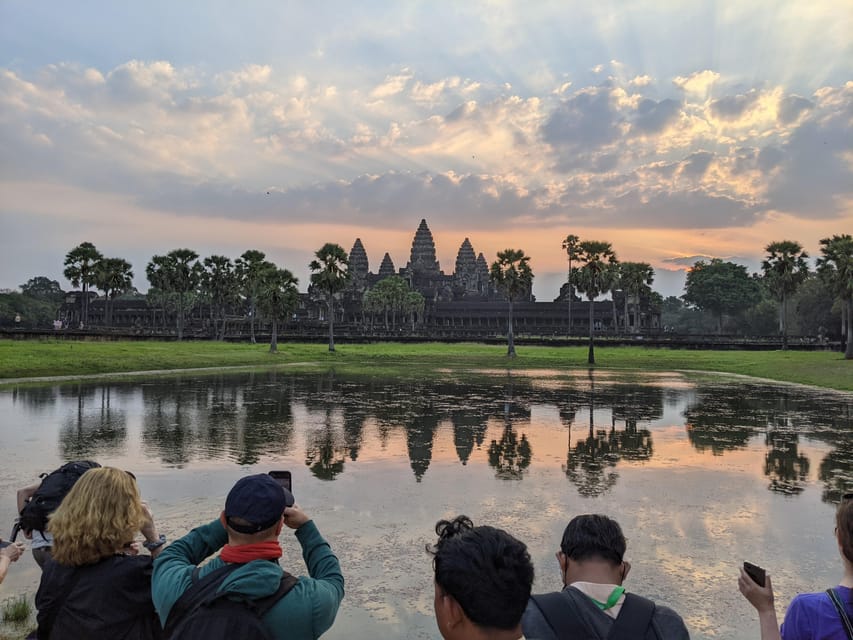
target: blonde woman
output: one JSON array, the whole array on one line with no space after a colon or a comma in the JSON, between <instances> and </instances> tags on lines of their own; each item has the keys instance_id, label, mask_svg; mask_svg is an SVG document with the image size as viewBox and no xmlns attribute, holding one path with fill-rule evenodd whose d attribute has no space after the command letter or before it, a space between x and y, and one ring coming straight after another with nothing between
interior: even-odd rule
<instances>
[{"instance_id":1,"label":"blonde woman","mask_svg":"<svg viewBox=\"0 0 853 640\"><path fill-rule=\"evenodd\" d=\"M90 469L79 479L50 518L48 528L53 537L52 559L47 561L36 597L38 612L38 638L105 638L131 640L149 640L162 637L150 593L152 559L162 550L165 537L158 535L150 510L142 501L134 477L125 471L109 467ZM138 555L138 545L134 542L137 532L142 532L151 555Z\"/></svg>"}]
</instances>

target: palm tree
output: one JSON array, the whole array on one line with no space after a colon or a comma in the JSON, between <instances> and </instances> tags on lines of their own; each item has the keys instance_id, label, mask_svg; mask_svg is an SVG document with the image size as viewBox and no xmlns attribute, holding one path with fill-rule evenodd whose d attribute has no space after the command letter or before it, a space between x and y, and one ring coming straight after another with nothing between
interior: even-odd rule
<instances>
[{"instance_id":1,"label":"palm tree","mask_svg":"<svg viewBox=\"0 0 853 640\"><path fill-rule=\"evenodd\" d=\"M220 255L213 255L203 260L204 269L201 273L201 280L202 290L210 302L214 339L224 341L226 325L226 308L239 299L239 285L238 276L233 263L228 257Z\"/></svg>"},{"instance_id":2,"label":"palm tree","mask_svg":"<svg viewBox=\"0 0 853 640\"><path fill-rule=\"evenodd\" d=\"M767 255L761 264L764 275L770 288L780 299L780 330L783 340L781 349L786 350L788 345L787 334L787 305L788 297L794 294L796 290L809 274L809 268L806 261L809 256L799 242L786 240L769 243L765 248Z\"/></svg>"},{"instance_id":3,"label":"palm tree","mask_svg":"<svg viewBox=\"0 0 853 640\"><path fill-rule=\"evenodd\" d=\"M251 343L256 344L255 331L255 322L257 311L257 293L262 273L275 265L267 261L264 253L257 250L247 250L235 262L242 291L249 304L250 327Z\"/></svg>"},{"instance_id":4,"label":"palm tree","mask_svg":"<svg viewBox=\"0 0 853 640\"><path fill-rule=\"evenodd\" d=\"M572 262L576 259L579 248L580 238L576 235L570 234L562 241L562 248L566 251L568 260L568 273L569 295L569 335L571 335L573 328L573 309L574 287L571 279L572 269Z\"/></svg>"},{"instance_id":5,"label":"palm tree","mask_svg":"<svg viewBox=\"0 0 853 640\"><path fill-rule=\"evenodd\" d=\"M105 300L105 324L110 327L112 323L112 302L116 296L129 290L132 285L133 272L131 264L126 260L119 258L103 258L96 265L93 280L96 286L104 292Z\"/></svg>"},{"instance_id":6,"label":"palm tree","mask_svg":"<svg viewBox=\"0 0 853 640\"><path fill-rule=\"evenodd\" d=\"M81 326L86 326L88 322L88 308L89 298L88 294L89 286L94 283L95 266L104 257L91 242L83 242L66 254L64 264L65 268L64 275L74 287L80 286L82 291Z\"/></svg>"},{"instance_id":7,"label":"palm tree","mask_svg":"<svg viewBox=\"0 0 853 640\"><path fill-rule=\"evenodd\" d=\"M298 292L297 287L298 281L289 270L277 268L270 263L270 267L258 273L256 292L258 309L271 321L272 330L269 353L277 353L277 333L279 320L287 321L298 303Z\"/></svg>"},{"instance_id":8,"label":"palm tree","mask_svg":"<svg viewBox=\"0 0 853 640\"><path fill-rule=\"evenodd\" d=\"M595 364L594 353L594 300L600 295L607 293L612 282L612 274L618 265L618 261L610 243L601 241L584 241L580 243L577 258L581 266L575 269L572 274L572 278L578 290L582 292L587 296L589 303L589 337L588 364Z\"/></svg>"},{"instance_id":9,"label":"palm tree","mask_svg":"<svg viewBox=\"0 0 853 640\"><path fill-rule=\"evenodd\" d=\"M334 295L345 287L349 279L348 262L348 254L340 245L332 243L326 243L315 253L316 259L311 261L309 267L312 271L311 278L311 283L327 295L329 330L329 352L335 352L334 337Z\"/></svg>"},{"instance_id":10,"label":"palm tree","mask_svg":"<svg viewBox=\"0 0 853 640\"><path fill-rule=\"evenodd\" d=\"M190 295L196 292L199 283L201 268L197 261L198 254L191 249L176 249L164 256L154 256L146 268L146 274L152 286L162 291L174 294L177 304L177 310L176 319L178 340L182 341L187 302Z\"/></svg>"},{"instance_id":11,"label":"palm tree","mask_svg":"<svg viewBox=\"0 0 853 640\"><path fill-rule=\"evenodd\" d=\"M638 333L640 328L639 308L642 296L648 296L651 292L651 286L654 280L655 271L650 264L643 262L622 262L620 266L620 280L624 295L624 320L626 332L628 325L628 312L629 296L634 299L633 333Z\"/></svg>"},{"instance_id":12,"label":"palm tree","mask_svg":"<svg viewBox=\"0 0 853 640\"><path fill-rule=\"evenodd\" d=\"M817 259L817 269L822 278L828 283L839 298L842 305L842 318L846 313L846 323L842 328L842 335L846 336L845 359L853 359L853 235L843 234L820 240L822 256Z\"/></svg>"},{"instance_id":13,"label":"palm tree","mask_svg":"<svg viewBox=\"0 0 853 640\"><path fill-rule=\"evenodd\" d=\"M490 278L499 291L505 295L508 301L508 346L507 357L516 357L514 342L513 323L513 307L514 301L529 294L534 276L529 264L530 257L524 254L523 250L507 249L497 253L497 260L491 265Z\"/></svg>"}]
</instances>

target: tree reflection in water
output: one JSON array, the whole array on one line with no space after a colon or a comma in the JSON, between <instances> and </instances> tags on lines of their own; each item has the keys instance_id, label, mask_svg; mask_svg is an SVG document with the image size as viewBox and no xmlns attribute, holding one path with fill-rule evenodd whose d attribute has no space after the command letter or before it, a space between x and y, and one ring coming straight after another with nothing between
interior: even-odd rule
<instances>
[{"instance_id":1,"label":"tree reflection in water","mask_svg":"<svg viewBox=\"0 0 853 640\"><path fill-rule=\"evenodd\" d=\"M609 491L619 479L619 464L640 464L656 455L650 423L661 420L665 407L684 416L684 429L694 450L718 456L732 450L754 448L760 435L767 449L757 458L771 491L795 496L806 487L817 466L825 502L833 502L853 487L853 401L844 396L743 382L688 382L679 377L676 387L652 376L636 380L590 373L588 381L568 374L545 379L520 375L398 380L272 371L195 377L179 375L145 381L16 388L11 392L12 410L25 419L30 414L44 421L55 413L64 416L56 434L62 458L100 458L124 454L134 404L139 403L143 455L159 459L163 465L181 467L198 459L230 459L241 465L254 465L269 455L292 456L297 427L303 430L306 463L316 477L332 480L345 471L345 462L355 463L366 445L383 450L391 443L404 443L413 475L418 482L428 473L439 438L447 427L447 442L462 465L488 464L498 478L522 479L532 465L531 404L554 408L570 435L563 471L582 496L597 497ZM812 464L804 451L817 441L826 451L819 465ZM307 425L294 424L296 412L310 416ZM571 427L583 429L572 441ZM583 409L583 426L575 422Z\"/></svg>"},{"instance_id":2,"label":"tree reflection in water","mask_svg":"<svg viewBox=\"0 0 853 640\"><path fill-rule=\"evenodd\" d=\"M799 434L783 431L769 431L766 436L766 443L769 449L765 456L765 475L769 477L770 481L768 488L772 491L788 495L798 494L804 490L804 485L808 476L810 463L807 457L798 451Z\"/></svg>"},{"instance_id":3,"label":"tree reflection in water","mask_svg":"<svg viewBox=\"0 0 853 640\"><path fill-rule=\"evenodd\" d=\"M103 457L120 455L125 445L127 416L123 409L112 408L112 396L114 388L108 385L101 386L99 395L93 388L85 389L77 384L77 410L74 416L65 420L59 434L60 455L66 460ZM87 411L86 400L96 401L100 395L100 406Z\"/></svg>"}]
</instances>

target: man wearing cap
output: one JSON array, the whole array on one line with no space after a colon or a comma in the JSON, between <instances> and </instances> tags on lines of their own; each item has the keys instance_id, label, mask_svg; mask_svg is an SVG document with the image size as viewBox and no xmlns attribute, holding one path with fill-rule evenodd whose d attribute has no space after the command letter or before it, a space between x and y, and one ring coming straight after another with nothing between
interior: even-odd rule
<instances>
[{"instance_id":1,"label":"man wearing cap","mask_svg":"<svg viewBox=\"0 0 853 640\"><path fill-rule=\"evenodd\" d=\"M208 524L198 527L166 548L155 561L152 583L152 597L161 622L165 626L171 609L193 582L192 575L198 564L221 548L220 555L200 568L198 579L229 563L242 565L226 577L218 590L232 593L238 598L257 600L272 595L278 590L283 572L277 561L283 555L278 539L283 525L295 530L310 577L300 577L293 588L263 615L262 621L272 637L278 639L315 639L331 627L344 594L344 581L338 560L312 520L295 504L292 494L269 475L260 474L241 478L227 495L225 507L219 518Z\"/></svg>"},{"instance_id":2,"label":"man wearing cap","mask_svg":"<svg viewBox=\"0 0 853 640\"><path fill-rule=\"evenodd\" d=\"M564 587L560 592L531 596L522 619L522 627L526 637L541 640L558 640L564 638L604 639L609 638L635 638L639 640L689 640L689 634L681 617L673 610L632 593L627 593L622 584L630 569L630 564L624 560L626 541L618 522L604 515L588 514L574 517L566 527L557 556Z\"/></svg>"}]
</instances>

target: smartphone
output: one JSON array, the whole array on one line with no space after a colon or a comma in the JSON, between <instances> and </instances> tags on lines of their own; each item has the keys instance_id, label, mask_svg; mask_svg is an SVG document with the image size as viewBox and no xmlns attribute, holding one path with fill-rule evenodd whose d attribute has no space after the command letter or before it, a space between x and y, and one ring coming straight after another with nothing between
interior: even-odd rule
<instances>
[{"instance_id":1,"label":"smartphone","mask_svg":"<svg viewBox=\"0 0 853 640\"><path fill-rule=\"evenodd\" d=\"M281 471L275 470L268 473L273 479L277 480L282 487L286 489L292 493L292 477L290 471L280 470Z\"/></svg>"},{"instance_id":2,"label":"smartphone","mask_svg":"<svg viewBox=\"0 0 853 640\"><path fill-rule=\"evenodd\" d=\"M766 578L766 574L765 569L748 562L743 562L743 569L757 585L763 587L765 586Z\"/></svg>"},{"instance_id":3,"label":"smartphone","mask_svg":"<svg viewBox=\"0 0 853 640\"><path fill-rule=\"evenodd\" d=\"M0 541L0 549L4 548L11 545L13 543L9 541Z\"/></svg>"}]
</instances>

